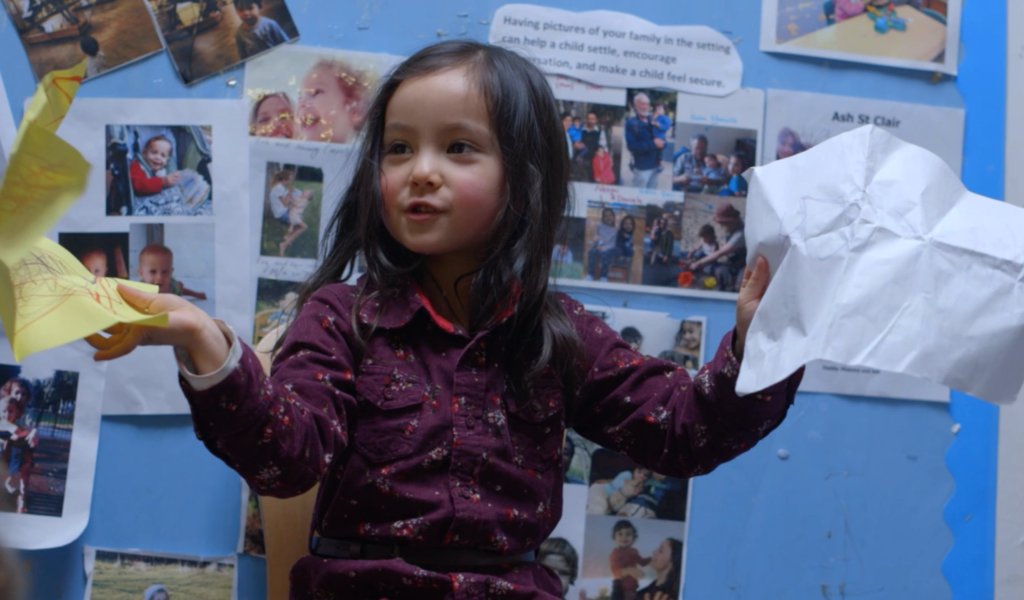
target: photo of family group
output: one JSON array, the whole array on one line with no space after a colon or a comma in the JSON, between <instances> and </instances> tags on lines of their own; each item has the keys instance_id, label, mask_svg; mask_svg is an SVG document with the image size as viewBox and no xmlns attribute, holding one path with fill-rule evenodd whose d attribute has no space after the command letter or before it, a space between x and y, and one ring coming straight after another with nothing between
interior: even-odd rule
<instances>
[{"instance_id":1,"label":"photo of family group","mask_svg":"<svg viewBox=\"0 0 1024 600\"><path fill-rule=\"evenodd\" d=\"M379 80L399 59L386 55L288 46L249 62L246 67L245 94L249 101L249 130L251 136L344 144L353 143L360 130Z\"/></svg>"},{"instance_id":2,"label":"photo of family group","mask_svg":"<svg viewBox=\"0 0 1024 600\"><path fill-rule=\"evenodd\" d=\"M159 293L168 293L184 297L200 307L211 316L215 316L215 263L214 224L163 224L132 224L128 235L129 259L129 271L132 279L157 286Z\"/></svg>"},{"instance_id":3,"label":"photo of family group","mask_svg":"<svg viewBox=\"0 0 1024 600\"><path fill-rule=\"evenodd\" d=\"M238 63L261 54L281 44L297 40L299 35L285 0L196 0L183 2L176 0L146 0L165 41L175 66L184 83L190 84Z\"/></svg>"},{"instance_id":4,"label":"photo of family group","mask_svg":"<svg viewBox=\"0 0 1024 600\"><path fill-rule=\"evenodd\" d=\"M41 80L49 71L68 69L86 60L86 80L161 50L163 45L143 0L113 0L46 2L35 0L3 0L3 4L21 40L36 78Z\"/></svg>"},{"instance_id":5,"label":"photo of family group","mask_svg":"<svg viewBox=\"0 0 1024 600\"><path fill-rule=\"evenodd\" d=\"M105 550L86 547L86 562L89 580L85 600L229 600L234 597L233 591L236 565L234 557L202 559L198 557L127 550Z\"/></svg>"},{"instance_id":6,"label":"photo of family group","mask_svg":"<svg viewBox=\"0 0 1024 600\"><path fill-rule=\"evenodd\" d=\"M803 0L763 0L761 50L771 51L937 71L956 74L960 0L829 0L808 2Z\"/></svg>"},{"instance_id":7,"label":"photo of family group","mask_svg":"<svg viewBox=\"0 0 1024 600\"><path fill-rule=\"evenodd\" d=\"M213 214L213 182L210 171L213 154L212 126L130 125L107 125L106 133L106 215L111 216L207 216Z\"/></svg>"},{"instance_id":8,"label":"photo of family group","mask_svg":"<svg viewBox=\"0 0 1024 600\"><path fill-rule=\"evenodd\" d=\"M60 232L58 236L58 243L76 257L94 277L114 277L122 279L132 279L128 271L128 260L129 238L128 233L70 233Z\"/></svg>"},{"instance_id":9,"label":"photo of family group","mask_svg":"<svg viewBox=\"0 0 1024 600\"><path fill-rule=\"evenodd\" d=\"M624 185L620 175L622 151L624 107L577 101L559 100L558 105L565 131L571 165L571 181L609 185Z\"/></svg>"},{"instance_id":10,"label":"photo of family group","mask_svg":"<svg viewBox=\"0 0 1024 600\"><path fill-rule=\"evenodd\" d=\"M55 370L30 376L18 365L0 364L0 462L6 471L0 484L0 511L44 516L59 517L63 514L78 388L78 372Z\"/></svg>"},{"instance_id":11,"label":"photo of family group","mask_svg":"<svg viewBox=\"0 0 1024 600\"><path fill-rule=\"evenodd\" d=\"M266 166L266 178L260 254L264 256L315 259L319 248L320 217L324 180L323 171L318 168L269 162Z\"/></svg>"},{"instance_id":12,"label":"photo of family group","mask_svg":"<svg viewBox=\"0 0 1024 600\"><path fill-rule=\"evenodd\" d=\"M689 193L710 194L746 197L747 183L741 174L748 168L754 166L757 154L757 130L689 123L677 123L675 127L675 137L681 144L675 155L672 167L672 189Z\"/></svg>"}]
</instances>

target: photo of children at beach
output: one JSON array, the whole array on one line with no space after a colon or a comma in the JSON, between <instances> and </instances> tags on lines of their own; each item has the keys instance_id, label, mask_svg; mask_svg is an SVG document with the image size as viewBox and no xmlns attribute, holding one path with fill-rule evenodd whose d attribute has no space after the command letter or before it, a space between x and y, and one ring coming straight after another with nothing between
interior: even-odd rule
<instances>
[{"instance_id":1,"label":"photo of children at beach","mask_svg":"<svg viewBox=\"0 0 1024 600\"><path fill-rule=\"evenodd\" d=\"M266 187L261 238L261 256L268 256L311 259L316 259L319 246L320 214L323 190L323 171L318 168L269 162L266 167Z\"/></svg>"},{"instance_id":2,"label":"photo of children at beach","mask_svg":"<svg viewBox=\"0 0 1024 600\"><path fill-rule=\"evenodd\" d=\"M129 237L128 233L70 233L60 232L58 236L58 243L72 254L96 277L114 277L122 279L130 279L128 268L128 259Z\"/></svg>"},{"instance_id":3,"label":"photo of children at beach","mask_svg":"<svg viewBox=\"0 0 1024 600\"><path fill-rule=\"evenodd\" d=\"M157 286L159 293L168 293L178 295L190 300L209 314L214 315L215 263L214 224L132 224L129 233L129 271L132 279Z\"/></svg>"},{"instance_id":4,"label":"photo of children at beach","mask_svg":"<svg viewBox=\"0 0 1024 600\"><path fill-rule=\"evenodd\" d=\"M0 460L6 473L0 482L0 508L9 507L18 513L58 517L62 516L67 478L78 386L78 373L58 370L45 373L26 374L21 366L0 364Z\"/></svg>"},{"instance_id":5,"label":"photo of children at beach","mask_svg":"<svg viewBox=\"0 0 1024 600\"><path fill-rule=\"evenodd\" d=\"M346 144L354 142L380 78L398 59L387 55L304 47L286 46L249 62L246 67L245 93L249 103L249 130L251 136Z\"/></svg>"},{"instance_id":6,"label":"photo of children at beach","mask_svg":"<svg viewBox=\"0 0 1024 600\"><path fill-rule=\"evenodd\" d=\"M86 552L96 552L86 600L228 600L232 599L236 565L234 557L204 559L160 553L129 550L106 550L86 548Z\"/></svg>"},{"instance_id":7,"label":"photo of children at beach","mask_svg":"<svg viewBox=\"0 0 1024 600\"><path fill-rule=\"evenodd\" d=\"M146 0L165 40L173 62L184 83L190 84L288 42L298 40L299 34L285 0L201 0L186 2L171 0Z\"/></svg>"},{"instance_id":8,"label":"photo of children at beach","mask_svg":"<svg viewBox=\"0 0 1024 600\"><path fill-rule=\"evenodd\" d=\"M210 171L213 154L213 127L204 125L185 126L157 125L107 125L106 130L106 215L111 216L207 216L213 214L213 183Z\"/></svg>"},{"instance_id":9,"label":"photo of children at beach","mask_svg":"<svg viewBox=\"0 0 1024 600\"><path fill-rule=\"evenodd\" d=\"M87 60L85 79L87 80L161 50L163 45L144 2L140 0L109 0L97 2L30 2L26 0L3 0L3 4L21 40L36 78L41 79L52 70L67 69Z\"/></svg>"}]
</instances>

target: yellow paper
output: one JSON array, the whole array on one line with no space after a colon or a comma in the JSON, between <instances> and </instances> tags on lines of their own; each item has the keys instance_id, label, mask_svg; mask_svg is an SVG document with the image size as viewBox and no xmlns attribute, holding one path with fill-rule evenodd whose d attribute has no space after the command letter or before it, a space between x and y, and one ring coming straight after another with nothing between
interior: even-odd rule
<instances>
[{"instance_id":1,"label":"yellow paper","mask_svg":"<svg viewBox=\"0 0 1024 600\"><path fill-rule=\"evenodd\" d=\"M119 323L130 323L166 327L169 316L143 314L130 307L116 290L118 282L151 293L157 292L157 286L110 278L99 278L90 273L72 254L48 238L40 238L23 258L9 265L0 262L0 316L17 362L25 356L80 339Z\"/></svg>"},{"instance_id":2,"label":"yellow paper","mask_svg":"<svg viewBox=\"0 0 1024 600\"><path fill-rule=\"evenodd\" d=\"M7 167L0 188L0 261L11 265L41 237L80 196L85 187L90 166L79 152L54 134L67 112L84 75L85 61L69 70L51 72L40 83L20 125L17 136L9 154Z\"/></svg>"}]
</instances>

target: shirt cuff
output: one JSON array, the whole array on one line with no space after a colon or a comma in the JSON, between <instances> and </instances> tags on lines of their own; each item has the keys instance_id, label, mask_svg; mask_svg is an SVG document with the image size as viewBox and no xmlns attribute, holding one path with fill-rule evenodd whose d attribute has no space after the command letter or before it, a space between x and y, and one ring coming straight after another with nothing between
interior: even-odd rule
<instances>
[{"instance_id":1,"label":"shirt cuff","mask_svg":"<svg viewBox=\"0 0 1024 600\"><path fill-rule=\"evenodd\" d=\"M240 364L242 356L242 346L238 341L233 329L220 319L213 319L229 343L229 353L224 363L214 372L204 375L196 375L194 365L188 353L183 349L175 347L174 351L177 359L180 373L184 380L196 391L208 390L226 379L233 370Z\"/></svg>"}]
</instances>

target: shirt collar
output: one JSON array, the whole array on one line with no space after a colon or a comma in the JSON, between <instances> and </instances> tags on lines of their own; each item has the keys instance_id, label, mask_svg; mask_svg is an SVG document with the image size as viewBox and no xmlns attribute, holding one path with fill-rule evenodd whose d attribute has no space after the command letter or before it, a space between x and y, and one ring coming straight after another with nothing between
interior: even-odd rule
<instances>
[{"instance_id":1,"label":"shirt collar","mask_svg":"<svg viewBox=\"0 0 1024 600\"><path fill-rule=\"evenodd\" d=\"M381 292L381 294L361 304L358 311L358 318L361 323L373 326L375 319L377 328L390 329L401 328L410 322L419 310L425 311L437 327L448 333L456 333L456 326L438 313L434 308L426 295L415 281L410 277L403 284ZM514 314L521 294L520 286L516 283L512 297L501 307L496 324L502 323ZM367 286L366 292L371 292L364 274L358 282L357 287Z\"/></svg>"}]
</instances>

